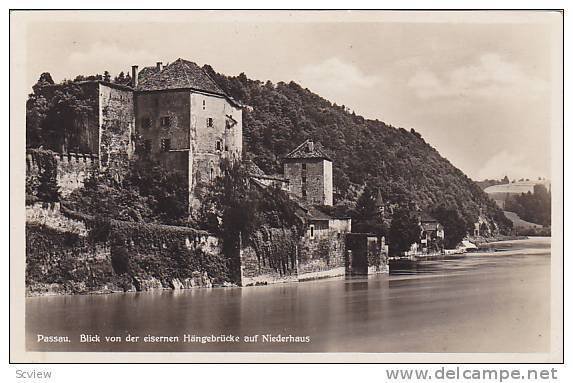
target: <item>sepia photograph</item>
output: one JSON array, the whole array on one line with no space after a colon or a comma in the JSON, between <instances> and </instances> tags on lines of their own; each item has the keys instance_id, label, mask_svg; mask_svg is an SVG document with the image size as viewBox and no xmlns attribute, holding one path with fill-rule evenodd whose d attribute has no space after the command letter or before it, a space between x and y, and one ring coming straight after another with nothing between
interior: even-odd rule
<instances>
[{"instance_id":1,"label":"sepia photograph","mask_svg":"<svg viewBox=\"0 0 573 383\"><path fill-rule=\"evenodd\" d=\"M454 11L157 10L153 11L76 10L12 11L10 17L11 248L10 252L11 358L18 362L235 361L360 362L563 362L563 13L557 10L503 11L490 10Z\"/></svg>"}]
</instances>

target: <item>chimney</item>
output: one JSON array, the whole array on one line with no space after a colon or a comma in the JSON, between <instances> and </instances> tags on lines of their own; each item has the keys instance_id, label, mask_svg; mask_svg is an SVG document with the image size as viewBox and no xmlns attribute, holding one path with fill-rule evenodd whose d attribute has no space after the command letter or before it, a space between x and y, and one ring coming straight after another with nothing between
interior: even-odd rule
<instances>
[{"instance_id":1,"label":"chimney","mask_svg":"<svg viewBox=\"0 0 573 383\"><path fill-rule=\"evenodd\" d=\"M137 87L138 83L138 67L137 65L133 65L132 68L132 85L134 88Z\"/></svg>"},{"instance_id":2,"label":"chimney","mask_svg":"<svg viewBox=\"0 0 573 383\"><path fill-rule=\"evenodd\" d=\"M157 71L161 71L162 66L162 62L157 62L156 65L156 69Z\"/></svg>"}]
</instances>

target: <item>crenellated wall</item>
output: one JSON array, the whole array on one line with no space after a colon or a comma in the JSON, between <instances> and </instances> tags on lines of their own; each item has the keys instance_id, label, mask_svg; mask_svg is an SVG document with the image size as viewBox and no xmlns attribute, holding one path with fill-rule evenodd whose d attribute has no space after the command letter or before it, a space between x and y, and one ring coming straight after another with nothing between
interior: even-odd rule
<instances>
[{"instance_id":1,"label":"crenellated wall","mask_svg":"<svg viewBox=\"0 0 573 383\"><path fill-rule=\"evenodd\" d=\"M57 181L60 188L60 194L64 197L68 195L74 190L82 186L86 178L95 170L99 168L99 160L98 156L93 154L71 153L63 153L53 153L57 163ZM36 152L32 149L27 151L26 158L26 169L27 175L38 175L40 170L36 156Z\"/></svg>"}]
</instances>

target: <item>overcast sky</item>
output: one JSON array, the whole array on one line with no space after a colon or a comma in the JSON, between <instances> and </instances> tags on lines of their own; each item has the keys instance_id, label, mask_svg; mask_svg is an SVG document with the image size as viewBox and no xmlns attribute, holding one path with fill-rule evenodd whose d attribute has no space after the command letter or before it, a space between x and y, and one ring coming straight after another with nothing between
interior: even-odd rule
<instances>
[{"instance_id":1,"label":"overcast sky","mask_svg":"<svg viewBox=\"0 0 573 383\"><path fill-rule=\"evenodd\" d=\"M521 12L518 17L503 18L500 14L463 12L453 13L369 13L365 18L359 13L325 13L304 15L294 12L275 15L248 15L181 12L177 14L68 14L69 22L58 21L58 17L36 17L27 30L27 83L29 90L42 72L49 71L56 82L82 74L128 71L132 65L149 66L158 61L171 62L180 57L202 64L209 64L217 71L229 75L245 74L253 79L289 82L293 80L337 104L343 104L367 118L378 119L397 127L414 128L444 156L473 179L500 178L507 174L511 178L550 176L550 118L562 118L551 111L551 96L559 84L555 77L561 64L555 45L555 26L560 23L560 15Z\"/></svg>"}]
</instances>

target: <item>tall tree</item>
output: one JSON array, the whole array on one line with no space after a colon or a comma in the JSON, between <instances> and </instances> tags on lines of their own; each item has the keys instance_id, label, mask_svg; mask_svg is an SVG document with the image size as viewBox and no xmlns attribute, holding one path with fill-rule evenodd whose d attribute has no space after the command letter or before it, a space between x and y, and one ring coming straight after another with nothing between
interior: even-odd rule
<instances>
[{"instance_id":1,"label":"tall tree","mask_svg":"<svg viewBox=\"0 0 573 383\"><path fill-rule=\"evenodd\" d=\"M389 231L389 244L390 254L397 255L403 252L409 250L412 244L420 240L420 235L421 231L417 217L405 207L400 207L394 211Z\"/></svg>"},{"instance_id":2,"label":"tall tree","mask_svg":"<svg viewBox=\"0 0 573 383\"><path fill-rule=\"evenodd\" d=\"M432 209L432 216L440 222L444 229L444 244L446 248L451 249L456 247L467 234L465 221L455 209L446 207L446 206L442 204Z\"/></svg>"}]
</instances>

